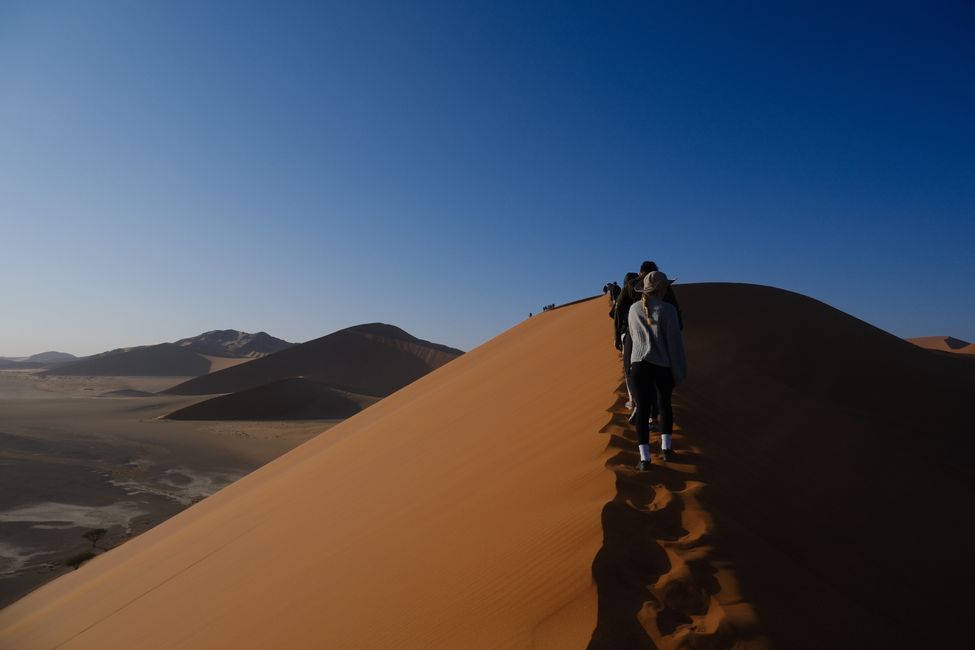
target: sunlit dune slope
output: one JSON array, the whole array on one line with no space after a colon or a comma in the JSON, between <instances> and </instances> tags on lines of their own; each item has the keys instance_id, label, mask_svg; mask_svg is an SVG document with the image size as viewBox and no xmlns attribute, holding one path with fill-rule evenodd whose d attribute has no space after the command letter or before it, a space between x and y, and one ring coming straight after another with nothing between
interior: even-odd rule
<instances>
[{"instance_id":1,"label":"sunlit dune slope","mask_svg":"<svg viewBox=\"0 0 975 650\"><path fill-rule=\"evenodd\" d=\"M935 350L950 352L959 352L964 353L967 348L973 345L965 341L949 336L930 336L928 337L921 337L906 339L910 342L920 347Z\"/></svg>"},{"instance_id":2,"label":"sunlit dune slope","mask_svg":"<svg viewBox=\"0 0 975 650\"><path fill-rule=\"evenodd\" d=\"M338 389L360 394L382 397L393 392L460 355L461 351L414 337L396 327L379 323L374 323L345 329L305 343L291 347L261 359L190 380L165 391L172 394L193 395L228 393L253 388L276 380L300 376L327 384Z\"/></svg>"},{"instance_id":3,"label":"sunlit dune slope","mask_svg":"<svg viewBox=\"0 0 975 650\"><path fill-rule=\"evenodd\" d=\"M613 474L605 470L606 437L597 433L608 419L620 368L608 341L609 323L601 300L541 314L423 378L145 534L96 559L0 612L1 648L376 648L565 648L585 646L594 626L596 602L590 566L601 542L600 510L613 491Z\"/></svg>"}]
</instances>

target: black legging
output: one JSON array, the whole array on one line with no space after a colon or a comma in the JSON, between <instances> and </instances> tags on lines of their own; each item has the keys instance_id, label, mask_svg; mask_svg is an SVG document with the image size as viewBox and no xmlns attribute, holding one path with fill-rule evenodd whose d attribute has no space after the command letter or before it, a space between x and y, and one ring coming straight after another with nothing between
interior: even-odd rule
<instances>
[{"instance_id":1,"label":"black legging","mask_svg":"<svg viewBox=\"0 0 975 650\"><path fill-rule=\"evenodd\" d=\"M673 425L672 394L674 386L672 370L668 367L659 366L649 362L643 361L631 363L630 372L636 391L636 429L638 436L639 444L649 444L649 424L648 419L653 415L649 411L655 403L659 414L660 430L662 434L671 434Z\"/></svg>"}]
</instances>

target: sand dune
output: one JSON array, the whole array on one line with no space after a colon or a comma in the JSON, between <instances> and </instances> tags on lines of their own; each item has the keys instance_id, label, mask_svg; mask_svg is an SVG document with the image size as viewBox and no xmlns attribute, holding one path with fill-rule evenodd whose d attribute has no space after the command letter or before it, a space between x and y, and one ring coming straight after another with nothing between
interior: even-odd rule
<instances>
[{"instance_id":1,"label":"sand dune","mask_svg":"<svg viewBox=\"0 0 975 650\"><path fill-rule=\"evenodd\" d=\"M166 419L188 420L344 419L350 417L375 402L374 398L344 393L319 382L302 378L287 378L258 387L202 401L169 414Z\"/></svg>"},{"instance_id":2,"label":"sand dune","mask_svg":"<svg viewBox=\"0 0 975 650\"><path fill-rule=\"evenodd\" d=\"M965 341L949 336L933 336L929 337L921 337L906 339L912 343L923 348L948 352L958 352L965 353L965 349L975 347L975 344L971 344Z\"/></svg>"},{"instance_id":3,"label":"sand dune","mask_svg":"<svg viewBox=\"0 0 975 650\"><path fill-rule=\"evenodd\" d=\"M346 329L287 349L265 358L188 381L165 391L170 394L193 395L229 393L252 388L280 379L302 376L348 392L381 397L389 394L457 357L462 351L419 339L394 326L376 323Z\"/></svg>"},{"instance_id":4,"label":"sand dune","mask_svg":"<svg viewBox=\"0 0 975 650\"><path fill-rule=\"evenodd\" d=\"M678 461L643 475L632 470L636 450L623 412L619 360L607 341L611 325L601 298L538 315L337 426L340 442L316 438L122 547L98 558L0 612L0 646L7 648L313 648L720 648L873 648L961 647L969 636L964 623L973 577L965 514L974 496L968 400L975 370L967 358L931 354L809 298L763 286L711 284L680 286L692 377L678 392Z\"/></svg>"}]
</instances>

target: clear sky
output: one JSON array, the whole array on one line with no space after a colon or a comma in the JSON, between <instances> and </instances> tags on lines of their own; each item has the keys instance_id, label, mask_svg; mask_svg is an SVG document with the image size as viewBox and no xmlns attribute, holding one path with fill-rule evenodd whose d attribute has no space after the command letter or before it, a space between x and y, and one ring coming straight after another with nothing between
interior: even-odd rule
<instances>
[{"instance_id":1,"label":"clear sky","mask_svg":"<svg viewBox=\"0 0 975 650\"><path fill-rule=\"evenodd\" d=\"M0 15L0 355L24 355L54 348L77 354L177 339L211 329L238 328L301 342L362 321L392 322L421 337L468 349L548 305L599 293L602 285L651 258L679 281L742 281L773 285L811 295L900 336L951 335L975 341L975 4L962 0L938 2L400 2L22 2L2 0Z\"/></svg>"}]
</instances>

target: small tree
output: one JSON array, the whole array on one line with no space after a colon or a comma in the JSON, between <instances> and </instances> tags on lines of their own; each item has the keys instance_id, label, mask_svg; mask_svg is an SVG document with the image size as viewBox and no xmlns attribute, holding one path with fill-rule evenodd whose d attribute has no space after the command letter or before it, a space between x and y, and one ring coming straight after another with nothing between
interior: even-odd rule
<instances>
[{"instance_id":1,"label":"small tree","mask_svg":"<svg viewBox=\"0 0 975 650\"><path fill-rule=\"evenodd\" d=\"M95 554L91 551L84 551L84 552L76 554L62 561L65 566L70 566L77 569L86 561L95 557Z\"/></svg>"},{"instance_id":2,"label":"small tree","mask_svg":"<svg viewBox=\"0 0 975 650\"><path fill-rule=\"evenodd\" d=\"M90 541L92 545L92 548L97 548L97 543L108 531L102 528L94 529L88 531L83 534L83 537Z\"/></svg>"}]
</instances>

